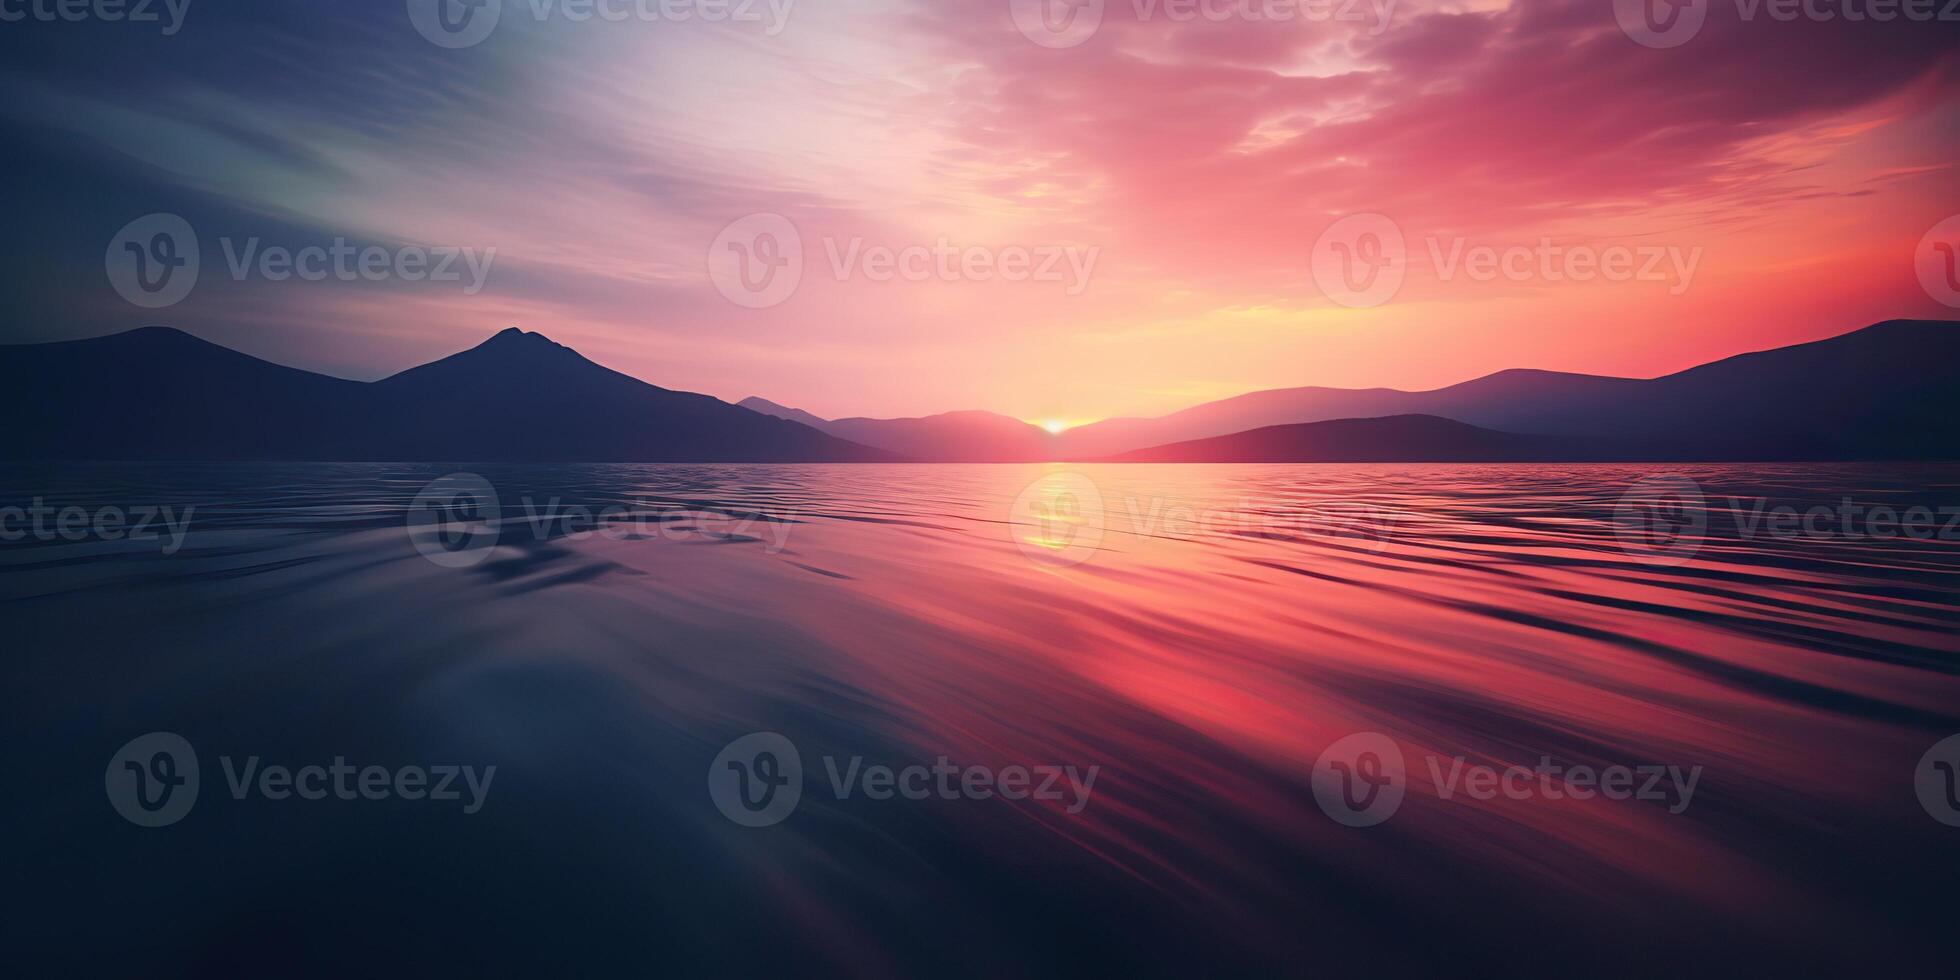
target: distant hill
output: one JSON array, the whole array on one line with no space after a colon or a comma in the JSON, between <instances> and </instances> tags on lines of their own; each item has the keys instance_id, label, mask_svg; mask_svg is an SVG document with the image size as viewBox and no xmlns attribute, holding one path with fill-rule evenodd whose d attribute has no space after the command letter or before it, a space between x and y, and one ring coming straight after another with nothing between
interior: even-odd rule
<instances>
[{"instance_id":1,"label":"distant hill","mask_svg":"<svg viewBox=\"0 0 1960 980\"><path fill-rule=\"evenodd\" d=\"M1113 419L1054 436L1018 420L986 412L956 412L915 419L825 419L753 397L738 407L707 396L663 389L602 367L538 334L509 329L466 351L370 384L275 365L161 326L68 343L0 347L0 416L9 424L0 459L196 459L712 462L1040 461L1053 459L1486 460L1783 460L1960 459L1960 323L1897 320L1819 342L1733 357L1651 381L1515 369L1430 392L1306 388L1256 392L1153 419ZM1308 431L1296 427L1329 421L1346 425Z\"/></svg>"},{"instance_id":2,"label":"distant hill","mask_svg":"<svg viewBox=\"0 0 1960 980\"><path fill-rule=\"evenodd\" d=\"M1096 458L1283 424L1414 414L1438 416L1510 433L1583 436L1664 448L1674 457L1745 459L1960 459L1960 323L1896 320L1819 342L1737 356L1651 381L1528 370L1507 371L1439 390L1423 392L1305 388L1257 392L1203 405L1159 418L1110 420L1070 430L1061 437L1059 451L1066 458Z\"/></svg>"},{"instance_id":3,"label":"distant hill","mask_svg":"<svg viewBox=\"0 0 1960 980\"><path fill-rule=\"evenodd\" d=\"M1435 416L1407 415L1377 418L1337 420L1266 427L1235 434L1138 450L1112 457L1110 462L1197 462L1216 463L1349 462L1492 462L1568 461L1613 457L1617 453L1572 437L1518 435L1486 429Z\"/></svg>"},{"instance_id":4,"label":"distant hill","mask_svg":"<svg viewBox=\"0 0 1960 980\"><path fill-rule=\"evenodd\" d=\"M788 408L753 396L739 403L745 408L805 423L835 436L867 446L884 449L915 460L950 462L1015 462L1048 460L1055 450L1055 438L1043 429L1010 417L982 411L958 411L921 418L889 419L851 418L826 421L804 411Z\"/></svg>"},{"instance_id":5,"label":"distant hill","mask_svg":"<svg viewBox=\"0 0 1960 980\"><path fill-rule=\"evenodd\" d=\"M735 404L740 407L764 414L800 423L822 431L830 424L828 420L823 419L808 412L779 405L758 397L749 397Z\"/></svg>"},{"instance_id":6,"label":"distant hill","mask_svg":"<svg viewBox=\"0 0 1960 980\"><path fill-rule=\"evenodd\" d=\"M168 328L150 327L110 336L41 345L0 346L0 413L7 421L8 435L0 449L7 458L187 459L216 460L273 457L280 446L296 446L325 459L348 459L359 439L346 420L363 418L362 384L271 364Z\"/></svg>"},{"instance_id":7,"label":"distant hill","mask_svg":"<svg viewBox=\"0 0 1960 980\"><path fill-rule=\"evenodd\" d=\"M346 381L265 362L167 328L153 327L89 340L0 348L0 408L11 430L3 451L10 459L404 460L648 462L865 462L894 460L893 455L697 394L665 390L602 367L538 334L510 329L469 350L374 383Z\"/></svg>"}]
</instances>

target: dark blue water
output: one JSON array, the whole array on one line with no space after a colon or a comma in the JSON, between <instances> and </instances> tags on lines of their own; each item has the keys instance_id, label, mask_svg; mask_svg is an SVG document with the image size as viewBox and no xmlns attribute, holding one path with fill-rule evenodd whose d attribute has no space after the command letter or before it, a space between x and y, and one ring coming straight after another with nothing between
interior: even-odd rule
<instances>
[{"instance_id":1,"label":"dark blue water","mask_svg":"<svg viewBox=\"0 0 1960 980\"><path fill-rule=\"evenodd\" d=\"M779 976L1618 974L1761 975L1939 963L1950 946L1960 829L1942 822L1940 742L1960 731L1960 539L1940 515L1960 504L1960 467L1810 466L840 466L105 466L2 467L0 573L10 765L8 949L74 974L338 976L406 972ZM114 806L120 749L151 731L182 735L200 768L194 805L168 826L138 827ZM726 817L710 786L736 777L723 748L759 731L780 734L800 759L799 800L759 828ZM228 770L380 767L391 782L376 798L235 792ZM404 799L395 774L454 766L495 775L474 799ZM1371 827L1336 819L1367 788L1378 775L1400 803ZM881 800L864 781L839 794L830 772L926 770ZM1356 733L1388 741L1401 760L1340 754ZM1026 769L1026 800L965 789L969 771L1002 789ZM780 770L738 751L752 791ZM1620 769L1632 780L1616 798L1596 789ZM457 487L490 486L495 511Z\"/></svg>"}]
</instances>

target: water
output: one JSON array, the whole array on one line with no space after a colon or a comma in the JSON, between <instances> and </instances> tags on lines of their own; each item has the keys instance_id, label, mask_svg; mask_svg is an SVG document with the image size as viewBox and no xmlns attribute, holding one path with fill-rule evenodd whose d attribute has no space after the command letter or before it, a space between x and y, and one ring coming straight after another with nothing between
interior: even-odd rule
<instances>
[{"instance_id":1,"label":"water","mask_svg":"<svg viewBox=\"0 0 1960 980\"><path fill-rule=\"evenodd\" d=\"M1343 974L1827 970L1940 960L1954 911L1960 836L1914 794L1921 756L1960 727L1960 533L1897 535L1838 513L1844 501L1932 513L1960 504L1960 466L584 466L102 466L0 467L0 505L189 510L182 542L42 532L2 545L15 889L31 898L7 923L9 947L47 953L84 972L335 974L424 966L453 971L715 975ZM459 800L234 798L226 769L259 765L496 766L474 814ZM1097 767L1091 792L1054 799L837 797L828 767L935 765ZM183 734L201 761L196 807L170 827L134 827L106 801L104 766L128 740L152 730ZM781 733L801 757L803 795L781 823L752 830L723 817L708 787L718 752L750 732ZM1403 757L1404 798L1384 823L1354 828L1329 817L1312 774L1321 752L1360 731L1384 735ZM1548 797L1556 779L1478 797L1465 771L1546 764L1688 775L1627 799ZM416 505L431 480L467 468L495 487L502 514ZM1808 532L1768 523L1784 507L1830 509ZM1684 475L1703 497L1652 503L1640 488L1679 488Z\"/></svg>"}]
</instances>

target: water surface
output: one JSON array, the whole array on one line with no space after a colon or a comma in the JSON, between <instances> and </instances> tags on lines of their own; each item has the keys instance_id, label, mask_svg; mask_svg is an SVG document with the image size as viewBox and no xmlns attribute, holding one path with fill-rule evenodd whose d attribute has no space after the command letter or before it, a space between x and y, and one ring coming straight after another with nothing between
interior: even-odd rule
<instances>
[{"instance_id":1,"label":"water surface","mask_svg":"<svg viewBox=\"0 0 1960 980\"><path fill-rule=\"evenodd\" d=\"M1952 923L1960 830L1934 821L1913 788L1922 754L1960 728L1960 539L1876 536L1834 525L1781 534L1760 521L1775 507L1960 505L1960 468L1884 466L167 466L0 467L0 504L192 509L183 542L48 538L0 544L10 726L25 778L11 784L28 909L9 929L84 968L342 974L376 965L530 972L752 975L1307 974L1817 970L1934 960ZM479 813L425 801L231 799L217 756L284 762L464 763L499 767ZM928 765L943 756L962 766L1099 766L1088 803L835 798L821 759ZM1428 758L1443 766L1700 766L1692 801L1444 797ZM105 802L103 765L125 741L151 730L184 734L205 765L197 809L170 828L132 827ZM790 739L805 765L802 801L781 824L753 830L726 820L708 794L710 764L732 739L766 730ZM1357 731L1383 734L1406 755L1406 798L1386 823L1358 829L1330 819L1312 789L1316 758ZM1624 504L1644 481L1679 475L1705 495L1668 516L1707 530L1643 541ZM414 502L432 480L464 470L496 487L502 521L465 508L445 539Z\"/></svg>"}]
</instances>

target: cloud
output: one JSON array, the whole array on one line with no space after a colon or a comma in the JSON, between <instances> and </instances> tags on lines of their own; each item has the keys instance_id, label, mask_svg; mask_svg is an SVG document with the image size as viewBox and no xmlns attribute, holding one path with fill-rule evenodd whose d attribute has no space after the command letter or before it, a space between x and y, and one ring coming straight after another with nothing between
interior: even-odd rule
<instances>
[{"instance_id":1,"label":"cloud","mask_svg":"<svg viewBox=\"0 0 1960 980\"><path fill-rule=\"evenodd\" d=\"M301 245L330 239L497 248L496 271L484 296L461 299L382 285L202 287L187 316L305 362L347 338L331 362L349 374L382 374L426 353L463 347L511 321L599 346L619 366L660 383L738 397L755 392L831 414L913 414L964 406L1073 417L1167 409L1154 393L1259 384L1437 382L1488 361L1635 371L1638 351L1714 329L1713 346L1825 331L1821 318L1925 312L1909 275L1884 276L1884 250L1910 246L1953 202L1960 24L1744 21L1722 3L1693 42L1663 51L1632 43L1599 1L1393 3L1390 21L1171 19L1162 4L1109 3L1102 30L1077 48L1044 49L1016 31L1005 3L869 0L799 5L779 36L731 25L573 22L510 16L484 45L454 52L424 42L396 2L203 8L171 39L76 25L15 24L0 40L15 98L0 115L18 177L3 192L24 241L60 244L10 264L14 337L41 340L136 324L98 279L101 242L135 215L175 209L215 232ZM1340 214L1387 213L1411 236L1469 236L1480 241L1655 241L1709 247L1712 284L1671 307L1625 292L1436 282L1419 260L1395 305L1367 316L1379 354L1321 296L1304 264L1314 237ZM790 216L816 256L826 243L1095 246L1101 255L1092 289L1070 299L1010 284L833 282L817 274L782 308L752 312L722 301L707 278L706 249L723 225L764 210ZM1618 325L1624 346L1543 338L1545 324L1577 315ZM1865 284L1769 276L1821 255L1843 256L1842 275L1881 276ZM1819 311L1773 328L1733 324L1738 308L1806 309ZM892 376L938 364L930 386ZM1461 344L1433 342L1441 321L1464 333ZM766 361L745 377L734 357Z\"/></svg>"}]
</instances>

